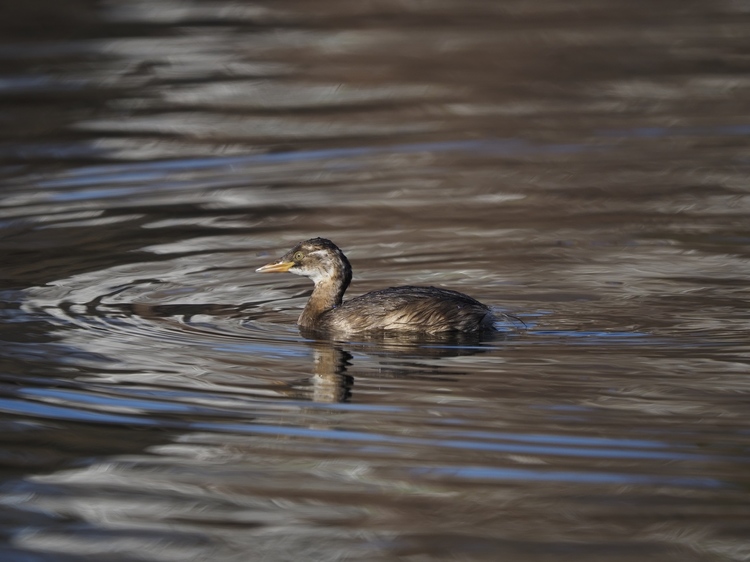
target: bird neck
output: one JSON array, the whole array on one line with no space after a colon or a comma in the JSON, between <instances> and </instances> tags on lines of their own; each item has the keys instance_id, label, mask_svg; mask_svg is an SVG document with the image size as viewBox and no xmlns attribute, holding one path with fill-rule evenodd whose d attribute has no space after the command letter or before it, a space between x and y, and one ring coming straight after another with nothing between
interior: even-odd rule
<instances>
[{"instance_id":1,"label":"bird neck","mask_svg":"<svg viewBox=\"0 0 750 562\"><path fill-rule=\"evenodd\" d=\"M351 277L344 275L334 275L336 276L318 280L308 301L298 321L299 325L307 327L313 327L320 316L338 306L342 303L343 296Z\"/></svg>"}]
</instances>

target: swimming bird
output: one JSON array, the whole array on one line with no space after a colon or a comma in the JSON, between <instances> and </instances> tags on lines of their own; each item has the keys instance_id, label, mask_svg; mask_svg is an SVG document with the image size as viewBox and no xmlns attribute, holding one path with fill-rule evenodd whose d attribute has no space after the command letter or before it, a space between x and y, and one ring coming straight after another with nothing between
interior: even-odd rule
<instances>
[{"instance_id":1,"label":"swimming bird","mask_svg":"<svg viewBox=\"0 0 750 562\"><path fill-rule=\"evenodd\" d=\"M392 287L375 291L344 301L343 296L352 279L352 267L344 254L330 239L314 238L299 243L279 259L255 270L262 273L287 272L308 277L314 282L314 289L298 321L300 328L317 332L348 334L379 331L436 334L455 332L474 333L493 330L494 317L489 307L463 293L435 287L407 286Z\"/></svg>"}]
</instances>

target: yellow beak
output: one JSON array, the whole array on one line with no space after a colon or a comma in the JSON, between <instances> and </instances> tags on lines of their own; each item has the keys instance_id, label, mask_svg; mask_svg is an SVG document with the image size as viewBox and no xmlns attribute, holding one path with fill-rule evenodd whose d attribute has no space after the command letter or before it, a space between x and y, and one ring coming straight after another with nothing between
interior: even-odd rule
<instances>
[{"instance_id":1,"label":"yellow beak","mask_svg":"<svg viewBox=\"0 0 750 562\"><path fill-rule=\"evenodd\" d=\"M256 268L256 272L267 273L286 272L296 264L292 261L280 261L265 265L257 269Z\"/></svg>"}]
</instances>

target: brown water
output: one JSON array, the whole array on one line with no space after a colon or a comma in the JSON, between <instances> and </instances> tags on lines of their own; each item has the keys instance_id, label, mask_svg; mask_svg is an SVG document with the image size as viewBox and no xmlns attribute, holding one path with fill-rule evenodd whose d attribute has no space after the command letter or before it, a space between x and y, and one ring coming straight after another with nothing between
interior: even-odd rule
<instances>
[{"instance_id":1,"label":"brown water","mask_svg":"<svg viewBox=\"0 0 750 562\"><path fill-rule=\"evenodd\" d=\"M475 560L552 561L748 561L750 555L750 4L743 1L588 2L460 1L92 2L9 3L0 24L0 253L2 479L0 483L0 559L16 561ZM314 341L300 336L294 323L312 287L307 279L288 275L264 276L253 271L303 238L330 237L346 251L356 271L351 295L393 284L433 284L463 291L523 321L499 321L497 337L479 341Z\"/></svg>"}]
</instances>

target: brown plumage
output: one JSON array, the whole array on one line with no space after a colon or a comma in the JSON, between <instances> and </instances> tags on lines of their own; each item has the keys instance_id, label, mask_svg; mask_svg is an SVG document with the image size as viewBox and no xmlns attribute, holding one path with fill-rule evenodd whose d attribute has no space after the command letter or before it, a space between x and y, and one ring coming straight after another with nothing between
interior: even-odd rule
<instances>
[{"instance_id":1,"label":"brown plumage","mask_svg":"<svg viewBox=\"0 0 750 562\"><path fill-rule=\"evenodd\" d=\"M341 250L328 239L314 238L298 244L278 260L259 268L258 272L289 272L311 278L315 284L313 292L298 321L300 327L321 332L350 333L381 331L395 331L417 333L476 332L493 329L493 317L489 307L466 295L455 291L431 287L403 286L377 290L343 302L343 295L351 281L352 271L348 260Z\"/></svg>"}]
</instances>

